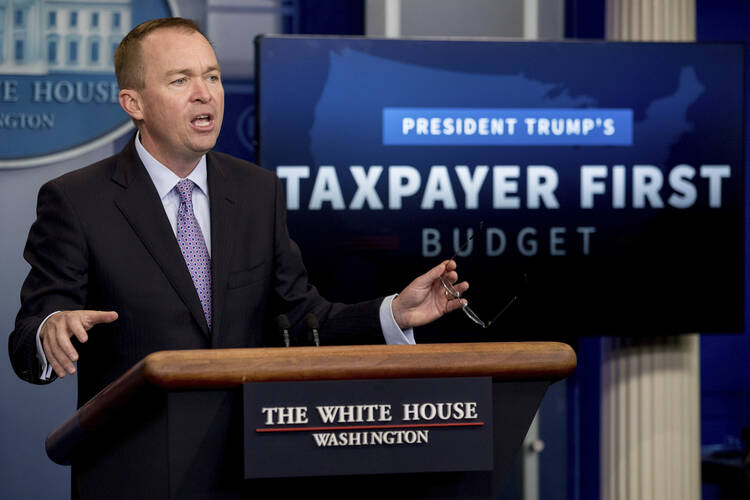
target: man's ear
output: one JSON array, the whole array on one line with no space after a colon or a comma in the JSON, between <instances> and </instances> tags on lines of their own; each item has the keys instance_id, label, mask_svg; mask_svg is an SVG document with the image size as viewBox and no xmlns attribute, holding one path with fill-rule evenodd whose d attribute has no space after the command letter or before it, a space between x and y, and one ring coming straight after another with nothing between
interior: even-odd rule
<instances>
[{"instance_id":1,"label":"man's ear","mask_svg":"<svg viewBox=\"0 0 750 500\"><path fill-rule=\"evenodd\" d=\"M143 111L140 93L132 89L124 89L119 91L119 102L124 111L134 120L139 121L143 119Z\"/></svg>"}]
</instances>

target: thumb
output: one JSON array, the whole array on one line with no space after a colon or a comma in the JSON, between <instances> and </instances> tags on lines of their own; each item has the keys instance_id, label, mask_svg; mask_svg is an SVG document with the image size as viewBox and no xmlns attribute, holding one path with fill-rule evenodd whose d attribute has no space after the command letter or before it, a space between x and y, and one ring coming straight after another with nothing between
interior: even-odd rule
<instances>
[{"instance_id":1,"label":"thumb","mask_svg":"<svg viewBox=\"0 0 750 500\"><path fill-rule=\"evenodd\" d=\"M85 310L81 311L83 315L82 320L83 326L87 331L97 324L104 323L110 323L118 319L118 313L114 311L107 311Z\"/></svg>"},{"instance_id":2,"label":"thumb","mask_svg":"<svg viewBox=\"0 0 750 500\"><path fill-rule=\"evenodd\" d=\"M446 272L447 266L450 261L444 261L439 264L431 269L426 273L422 276L430 283L437 279Z\"/></svg>"}]
</instances>

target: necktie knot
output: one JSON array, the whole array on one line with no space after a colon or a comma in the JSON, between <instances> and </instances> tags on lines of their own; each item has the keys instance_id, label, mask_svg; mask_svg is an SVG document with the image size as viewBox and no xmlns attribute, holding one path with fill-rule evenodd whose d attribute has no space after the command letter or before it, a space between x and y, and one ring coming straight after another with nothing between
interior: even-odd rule
<instances>
[{"instance_id":1,"label":"necktie knot","mask_svg":"<svg viewBox=\"0 0 750 500\"><path fill-rule=\"evenodd\" d=\"M192 203L192 192L195 185L191 180L186 178L181 180L177 183L175 187L177 190L181 203L190 204Z\"/></svg>"}]
</instances>

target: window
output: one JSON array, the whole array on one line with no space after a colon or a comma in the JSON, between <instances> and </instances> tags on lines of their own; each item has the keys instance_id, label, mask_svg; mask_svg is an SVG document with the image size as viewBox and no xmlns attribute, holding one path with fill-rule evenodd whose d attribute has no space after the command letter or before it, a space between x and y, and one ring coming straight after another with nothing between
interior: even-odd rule
<instances>
[{"instance_id":1,"label":"window","mask_svg":"<svg viewBox=\"0 0 750 500\"><path fill-rule=\"evenodd\" d=\"M48 13L48 27L56 27L57 25L57 12L55 11L51 11L49 12Z\"/></svg>"},{"instance_id":2,"label":"window","mask_svg":"<svg viewBox=\"0 0 750 500\"><path fill-rule=\"evenodd\" d=\"M53 40L49 40L47 47L48 63L53 64L57 64L57 41Z\"/></svg>"},{"instance_id":3,"label":"window","mask_svg":"<svg viewBox=\"0 0 750 500\"><path fill-rule=\"evenodd\" d=\"M15 51L14 58L17 64L23 62L24 56L24 41L22 40L16 40L15 43Z\"/></svg>"},{"instance_id":4,"label":"window","mask_svg":"<svg viewBox=\"0 0 750 500\"><path fill-rule=\"evenodd\" d=\"M113 13L112 24L113 28L120 28L121 22L121 14L116 12L117 13Z\"/></svg>"},{"instance_id":5,"label":"window","mask_svg":"<svg viewBox=\"0 0 750 500\"><path fill-rule=\"evenodd\" d=\"M76 64L78 61L78 42L74 40L69 42L68 53L68 61L73 64Z\"/></svg>"},{"instance_id":6,"label":"window","mask_svg":"<svg viewBox=\"0 0 750 500\"><path fill-rule=\"evenodd\" d=\"M99 61L99 42L97 41L92 41L90 47L90 59L91 63L98 63Z\"/></svg>"},{"instance_id":7,"label":"window","mask_svg":"<svg viewBox=\"0 0 750 500\"><path fill-rule=\"evenodd\" d=\"M99 25L99 13L97 12L95 12L91 14L91 27L98 27Z\"/></svg>"},{"instance_id":8,"label":"window","mask_svg":"<svg viewBox=\"0 0 750 500\"><path fill-rule=\"evenodd\" d=\"M76 11L71 11L70 14L70 27L76 27L78 24L78 12Z\"/></svg>"},{"instance_id":9,"label":"window","mask_svg":"<svg viewBox=\"0 0 750 500\"><path fill-rule=\"evenodd\" d=\"M20 9L16 9L14 13L14 26L17 27L22 27L24 23L24 10Z\"/></svg>"}]
</instances>

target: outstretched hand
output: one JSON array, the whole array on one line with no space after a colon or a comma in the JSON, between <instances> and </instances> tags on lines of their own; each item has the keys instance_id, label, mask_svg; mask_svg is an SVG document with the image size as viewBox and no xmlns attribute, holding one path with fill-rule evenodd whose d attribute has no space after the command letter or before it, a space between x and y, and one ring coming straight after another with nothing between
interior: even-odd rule
<instances>
[{"instance_id":1,"label":"outstretched hand","mask_svg":"<svg viewBox=\"0 0 750 500\"><path fill-rule=\"evenodd\" d=\"M73 374L76 370L74 363L78 360L78 354L70 340L74 335L82 344L88 340L87 331L97 324L114 322L119 316L113 311L75 310L71 311L60 311L49 317L42 327L39 335L47 361L61 379L68 373Z\"/></svg>"},{"instance_id":2,"label":"outstretched hand","mask_svg":"<svg viewBox=\"0 0 750 500\"><path fill-rule=\"evenodd\" d=\"M442 275L445 281L451 283L456 291L462 294L469 288L469 284L465 282L456 284L458 278L455 261L449 260L443 262L417 278L413 281L393 300L392 309L394 318L400 328L405 329L424 325L433 321L454 310L462 308L466 304L466 300L457 298L447 292L439 279Z\"/></svg>"}]
</instances>

